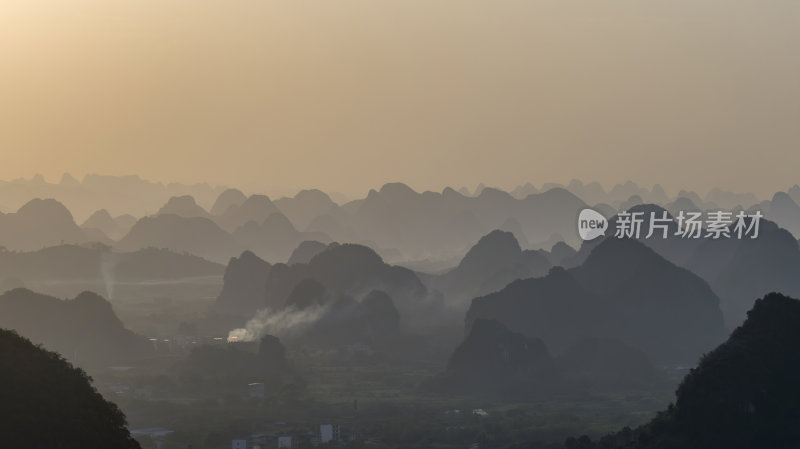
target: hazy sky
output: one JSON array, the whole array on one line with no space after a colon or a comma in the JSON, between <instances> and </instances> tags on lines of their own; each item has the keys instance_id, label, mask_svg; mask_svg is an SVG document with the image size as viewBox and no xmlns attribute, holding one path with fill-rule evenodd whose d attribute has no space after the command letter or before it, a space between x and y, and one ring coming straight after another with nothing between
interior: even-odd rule
<instances>
[{"instance_id":1,"label":"hazy sky","mask_svg":"<svg viewBox=\"0 0 800 449\"><path fill-rule=\"evenodd\" d=\"M703 191L715 185L764 194L800 182L800 5L798 0L630 0L477 1L461 0L270 1L266 0L2 0L0 8L0 178L28 177L38 172L55 181L64 173L138 174L152 180L216 183L262 189L316 187L358 194L389 181L404 181L419 190L484 183L501 187L582 178L608 184L631 179L647 185L659 182L674 194L682 186Z\"/></svg>"}]
</instances>

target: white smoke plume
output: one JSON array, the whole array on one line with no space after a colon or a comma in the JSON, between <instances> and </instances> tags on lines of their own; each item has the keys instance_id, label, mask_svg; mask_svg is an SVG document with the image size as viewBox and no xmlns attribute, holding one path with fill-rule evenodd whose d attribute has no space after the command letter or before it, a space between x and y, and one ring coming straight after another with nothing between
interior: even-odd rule
<instances>
[{"instance_id":1,"label":"white smoke plume","mask_svg":"<svg viewBox=\"0 0 800 449\"><path fill-rule=\"evenodd\" d=\"M113 300L114 290L114 272L117 260L116 254L111 251L104 251L101 256L101 275L102 275L106 290L106 296L109 301Z\"/></svg>"},{"instance_id":2,"label":"white smoke plume","mask_svg":"<svg viewBox=\"0 0 800 449\"><path fill-rule=\"evenodd\" d=\"M283 337L290 337L301 333L322 317L327 311L327 306L315 306L300 310L291 308L275 311L268 309L262 309L256 312L255 316L246 323L245 327L231 330L228 336L228 342L241 341L255 341L267 334Z\"/></svg>"}]
</instances>

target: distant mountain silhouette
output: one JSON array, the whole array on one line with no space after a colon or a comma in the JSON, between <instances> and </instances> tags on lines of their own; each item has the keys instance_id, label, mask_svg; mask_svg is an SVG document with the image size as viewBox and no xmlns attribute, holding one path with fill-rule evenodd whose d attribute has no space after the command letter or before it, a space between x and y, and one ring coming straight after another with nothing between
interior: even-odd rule
<instances>
[{"instance_id":1,"label":"distant mountain silhouette","mask_svg":"<svg viewBox=\"0 0 800 449\"><path fill-rule=\"evenodd\" d=\"M600 213L605 217L609 217L617 213L617 209L606 203L595 203L591 208Z\"/></svg>"},{"instance_id":2,"label":"distant mountain silhouette","mask_svg":"<svg viewBox=\"0 0 800 449\"><path fill-rule=\"evenodd\" d=\"M239 253L239 246L234 240L232 236L221 229L210 219L198 217L187 218L169 214L141 218L133 227L128 234L119 241L118 247L124 250L135 250L148 247L167 248L175 251L191 253L215 261L227 261L231 254Z\"/></svg>"},{"instance_id":3,"label":"distant mountain silhouette","mask_svg":"<svg viewBox=\"0 0 800 449\"><path fill-rule=\"evenodd\" d=\"M125 235L131 229L138 219L132 215L128 214L124 214L118 216L114 218L115 223L119 226Z\"/></svg>"},{"instance_id":4,"label":"distant mountain silhouette","mask_svg":"<svg viewBox=\"0 0 800 449\"><path fill-rule=\"evenodd\" d=\"M623 203L630 200L633 197L638 197L643 202L662 204L666 203L669 199L665 191L659 184L655 184L651 190L640 186L632 181L628 181L614 185L611 189L607 191L597 182L592 182L586 185L582 180L573 179L567 186L556 183L547 183L543 184L540 190L545 191L556 188L566 189L581 199L588 204L607 204L616 209L620 208ZM535 192L530 186L527 190Z\"/></svg>"},{"instance_id":5,"label":"distant mountain silhouette","mask_svg":"<svg viewBox=\"0 0 800 449\"><path fill-rule=\"evenodd\" d=\"M762 296L771 291L779 291L786 294L800 296L800 279L797 275L800 270L800 249L790 232L763 218L759 221L759 238L751 239L748 235L741 239L736 237L733 223L730 227L731 238L711 239L704 236L700 238L682 238L677 235L677 223L673 221L669 226L667 239L663 239L660 234L650 238L645 238L649 225L651 212L660 218L665 210L657 205L648 204L634 207L629 212L643 212L642 234L639 241L649 247L674 264L688 269L706 280L721 300L720 306L724 313L726 321L731 329L744 321L745 313L752 305L752 298ZM617 221L617 216L610 218L608 237L585 242L577 254L564 262L566 266L574 267L582 263L603 239L617 239L613 234Z\"/></svg>"},{"instance_id":6,"label":"distant mountain silhouette","mask_svg":"<svg viewBox=\"0 0 800 449\"><path fill-rule=\"evenodd\" d=\"M795 203L800 204L800 185L796 184L786 191Z\"/></svg>"},{"instance_id":7,"label":"distant mountain silhouette","mask_svg":"<svg viewBox=\"0 0 800 449\"><path fill-rule=\"evenodd\" d=\"M125 236L116 245L121 249L129 251L147 247L166 248L176 251L194 254L216 262L225 261L243 249L248 249L261 257L274 262L286 261L298 245L305 240L330 241L329 237L321 233L301 232L297 231L288 219L264 196L254 195L249 198L240 206L232 206L225 214L212 219L200 217L187 217L171 214L161 214L140 219ZM232 234L225 231L215 222L226 222L230 225L241 221L246 222L234 230ZM275 210L270 215L259 221L258 217L268 210Z\"/></svg>"},{"instance_id":8,"label":"distant mountain silhouette","mask_svg":"<svg viewBox=\"0 0 800 449\"><path fill-rule=\"evenodd\" d=\"M266 259L276 262L288 260L295 249L300 243L306 240L315 240L325 242L331 241L326 235L319 233L307 233L297 231L288 218L278 211L267 217L262 223L251 221L235 230L233 235L240 245L249 249Z\"/></svg>"},{"instance_id":9,"label":"distant mountain silhouette","mask_svg":"<svg viewBox=\"0 0 800 449\"><path fill-rule=\"evenodd\" d=\"M407 294L425 295L425 289L410 271L386 265L368 248L345 248L342 254L336 253L337 247L330 247L324 251L335 251L325 260L317 261L318 255L308 264L299 263L288 266L281 263L273 267L247 250L238 258L231 259L225 274L224 285L216 304L217 311L244 316L252 316L257 310L268 306L274 312L288 307L298 310L322 306L328 307L320 316L318 322L314 323L301 335L302 341L320 346L332 346L380 340L397 333L399 326L399 313L390 295L381 290L370 290L371 286L387 286L391 291ZM411 297L418 302L423 299Z\"/></svg>"},{"instance_id":10,"label":"distant mountain silhouette","mask_svg":"<svg viewBox=\"0 0 800 449\"><path fill-rule=\"evenodd\" d=\"M117 224L107 210L101 209L94 212L81 226L84 228L96 228L101 230L111 238L111 233L116 233L120 232Z\"/></svg>"},{"instance_id":11,"label":"distant mountain silhouette","mask_svg":"<svg viewBox=\"0 0 800 449\"><path fill-rule=\"evenodd\" d=\"M224 267L196 256L176 253L163 249L147 248L132 252L113 252L106 248L74 245L60 245L32 252L0 252L0 272L7 276L13 276L26 281L35 281L102 280L108 278L118 281L138 281L176 279L222 274Z\"/></svg>"},{"instance_id":12,"label":"distant mountain silhouette","mask_svg":"<svg viewBox=\"0 0 800 449\"><path fill-rule=\"evenodd\" d=\"M715 187L705 196L704 201L713 203L726 210L731 210L737 207L740 207L746 209L754 204L758 203L758 199L753 193L736 193L720 189Z\"/></svg>"},{"instance_id":13,"label":"distant mountain silhouette","mask_svg":"<svg viewBox=\"0 0 800 449\"><path fill-rule=\"evenodd\" d=\"M140 216L151 214L164 204L172 196L191 195L203 206L210 205L225 187L213 187L204 183L189 185L174 183L163 184L144 180L137 176L111 176L88 174L81 180L77 180L68 173L64 173L59 183L50 183L43 180L40 176L27 180L21 178L10 181L0 181L0 204L15 210L34 198L53 198L67 206L75 218L82 220L101 208L105 209L114 216L121 214L129 214Z\"/></svg>"},{"instance_id":14,"label":"distant mountain silhouette","mask_svg":"<svg viewBox=\"0 0 800 449\"><path fill-rule=\"evenodd\" d=\"M272 266L249 251L244 251L239 258L231 258L225 271L223 287L215 306L218 310L237 315L250 316L257 310L264 307L268 277Z\"/></svg>"},{"instance_id":15,"label":"distant mountain silhouette","mask_svg":"<svg viewBox=\"0 0 800 449\"><path fill-rule=\"evenodd\" d=\"M800 238L800 207L796 201L788 194L784 192L776 192L771 201L763 203L755 207L755 209L761 209L765 216L793 234L795 238Z\"/></svg>"},{"instance_id":16,"label":"distant mountain silhouette","mask_svg":"<svg viewBox=\"0 0 800 449\"><path fill-rule=\"evenodd\" d=\"M643 198L639 195L633 195L625 201L620 204L619 207L620 210L626 210L630 209L635 206L643 204L644 202Z\"/></svg>"},{"instance_id":17,"label":"distant mountain silhouette","mask_svg":"<svg viewBox=\"0 0 800 449\"><path fill-rule=\"evenodd\" d=\"M223 213L215 218L216 223L223 229L229 232L232 232L239 228L252 222L260 226L270 215L281 212L273 203L270 198L264 195L252 195L239 205L234 204L230 205Z\"/></svg>"},{"instance_id":18,"label":"distant mountain silhouette","mask_svg":"<svg viewBox=\"0 0 800 449\"><path fill-rule=\"evenodd\" d=\"M307 263L318 254L328 248L328 245L318 241L311 240L307 240L300 243L291 254L287 263L289 266L297 263Z\"/></svg>"},{"instance_id":19,"label":"distant mountain silhouette","mask_svg":"<svg viewBox=\"0 0 800 449\"><path fill-rule=\"evenodd\" d=\"M401 267L388 265L371 248L353 244L344 244L330 247L317 255L307 264L295 264L291 266L280 264L273 267L268 284L266 302L269 307L278 308L284 306L290 293L299 282L306 278L313 279L323 285L333 297L347 296L359 298L373 290L382 290L397 301L395 304L402 313L417 308L429 299L427 289L412 271Z\"/></svg>"},{"instance_id":20,"label":"distant mountain silhouette","mask_svg":"<svg viewBox=\"0 0 800 449\"><path fill-rule=\"evenodd\" d=\"M338 205L326 194L318 190L305 190L290 198L281 198L274 203L265 195L254 195L244 200L240 191L228 190L219 196L213 210L213 221L229 234L238 233L239 249L251 249L258 255L274 262L285 260L300 241L314 238L325 241L346 241L367 244L394 261L445 260L462 256L474 242L495 228L513 232L523 248L549 248L559 241L576 246L580 243L574 233L563 230L574 228L574 217L586 204L567 189L550 184L540 193L532 193L520 199L492 187L482 188L477 196L464 195L451 188L444 189L441 193L429 192L418 193L404 184L391 183L371 192L365 198ZM312 232L290 245L291 249L275 247L281 243L264 244L262 227L269 217L280 211L296 232ZM183 216L207 216L199 205L195 204L187 197L175 197L161 210ZM654 186L652 192L630 183L615 187L614 194L631 193L626 198L663 198L663 190ZM602 192L602 188L595 184L585 185L573 182L568 189ZM620 200L614 207L595 202L606 214L625 200ZM97 228L113 235L111 225ZM596 199L607 199L611 197L599 195Z\"/></svg>"},{"instance_id":21,"label":"distant mountain silhouette","mask_svg":"<svg viewBox=\"0 0 800 449\"><path fill-rule=\"evenodd\" d=\"M80 227L85 230L96 229L100 231L106 236L112 240L117 240L124 236L130 229L136 221L135 217L128 215L124 215L114 218L103 208L93 213Z\"/></svg>"},{"instance_id":22,"label":"distant mountain silhouette","mask_svg":"<svg viewBox=\"0 0 800 449\"><path fill-rule=\"evenodd\" d=\"M536 194L540 193L539 189L529 182L524 185L519 186L515 188L511 191L509 193L513 196L518 199L522 199L532 194Z\"/></svg>"},{"instance_id":23,"label":"distant mountain silhouette","mask_svg":"<svg viewBox=\"0 0 800 449\"><path fill-rule=\"evenodd\" d=\"M693 212L699 212L703 210L697 204L690 199L684 197L678 197L676 200L664 206L665 209L669 211L670 215L674 217L678 216L679 212L683 211L684 213Z\"/></svg>"},{"instance_id":24,"label":"distant mountain silhouette","mask_svg":"<svg viewBox=\"0 0 800 449\"><path fill-rule=\"evenodd\" d=\"M800 417L800 385L796 380L796 375L800 370L800 301L778 294L772 293L756 301L745 322L731 334L728 340L702 358L699 365L686 376L676 392L676 402L647 424L633 431L629 429L604 437L597 444L583 444L585 448L684 449L725 448L738 449L760 448L769 449L796 447L800 444L800 428L796 425Z\"/></svg>"},{"instance_id":25,"label":"distant mountain silhouette","mask_svg":"<svg viewBox=\"0 0 800 449\"><path fill-rule=\"evenodd\" d=\"M357 241L358 238L355 230L344 224L346 220L341 208L337 213L330 213L321 215L315 218L306 228L306 232L319 233L329 236L333 241L352 242Z\"/></svg>"},{"instance_id":26,"label":"distant mountain silhouette","mask_svg":"<svg viewBox=\"0 0 800 449\"><path fill-rule=\"evenodd\" d=\"M704 202L696 192L692 191L680 190L677 196L678 199L683 198L688 199L691 203L704 210L718 208L719 206L712 204L708 204Z\"/></svg>"},{"instance_id":27,"label":"distant mountain silhouette","mask_svg":"<svg viewBox=\"0 0 800 449\"><path fill-rule=\"evenodd\" d=\"M514 218L510 217L498 227L497 231L498 230L512 233L522 248L527 248L531 246L531 244L528 240L524 232L520 223Z\"/></svg>"},{"instance_id":28,"label":"distant mountain silhouette","mask_svg":"<svg viewBox=\"0 0 800 449\"><path fill-rule=\"evenodd\" d=\"M722 299L722 307L730 327L738 326L744 320L746 311L753 307L752 298L762 296L772 291L800 297L800 245L787 230L779 228L775 223L762 219L760 223L759 237L755 239L705 239L686 263L686 267L708 280L713 289Z\"/></svg>"},{"instance_id":29,"label":"distant mountain silhouette","mask_svg":"<svg viewBox=\"0 0 800 449\"><path fill-rule=\"evenodd\" d=\"M152 348L147 339L127 330L112 310L111 304L97 294L85 291L69 301L35 293L26 289L15 289L0 295L0 327L15 330L27 338L61 354L81 366L92 366L130 363L137 358L148 354Z\"/></svg>"},{"instance_id":30,"label":"distant mountain silhouette","mask_svg":"<svg viewBox=\"0 0 800 449\"><path fill-rule=\"evenodd\" d=\"M16 213L0 214L0 245L9 249L26 251L64 243L81 243L91 240L90 236L75 223L71 213L58 201L51 199L41 199L37 198L25 204Z\"/></svg>"},{"instance_id":31,"label":"distant mountain silhouette","mask_svg":"<svg viewBox=\"0 0 800 449\"><path fill-rule=\"evenodd\" d=\"M551 265L544 254L537 251L523 251L512 233L495 230L480 239L467 253L456 268L440 276L434 277L430 282L433 287L443 292L448 303L453 304L462 304L475 297L484 295L501 289L514 280L542 276L546 274Z\"/></svg>"},{"instance_id":32,"label":"distant mountain silhouette","mask_svg":"<svg viewBox=\"0 0 800 449\"><path fill-rule=\"evenodd\" d=\"M210 276L218 276L224 272L223 265L187 253L178 253L165 249L160 249L151 247L127 253L117 253L105 254L104 262L109 263L108 272L121 281L136 281L180 279Z\"/></svg>"},{"instance_id":33,"label":"distant mountain silhouette","mask_svg":"<svg viewBox=\"0 0 800 449\"><path fill-rule=\"evenodd\" d=\"M484 188L477 197L465 196L448 187L441 194L432 192L417 193L402 183L385 184L379 191L371 190L365 199L341 206L344 213L336 219L345 227L353 229L361 240L372 241L379 247L400 249L406 258L423 258L431 255L446 256L461 252L479 238L494 229L500 228L511 219L517 222L527 239L535 242L546 241L554 234L574 226L574 217L585 204L574 195L563 189L554 189L519 200L509 194L493 188ZM331 233L333 238L340 239Z\"/></svg>"},{"instance_id":34,"label":"distant mountain silhouette","mask_svg":"<svg viewBox=\"0 0 800 449\"><path fill-rule=\"evenodd\" d=\"M448 362L445 372L425 384L424 388L445 393L480 395L498 395L519 398L545 395L560 381L561 374L556 362L541 340L513 332L497 321L482 319L476 319L466 338L455 350Z\"/></svg>"},{"instance_id":35,"label":"distant mountain silhouette","mask_svg":"<svg viewBox=\"0 0 800 449\"><path fill-rule=\"evenodd\" d=\"M99 448L140 449L139 445L131 436L126 426L126 418L116 405L104 399L91 384L91 379L81 370L72 366L59 355L35 345L25 338L9 330L0 329L0 396L2 400L0 407L0 431L4 447L83 449L92 447Z\"/></svg>"},{"instance_id":36,"label":"distant mountain silhouette","mask_svg":"<svg viewBox=\"0 0 800 449\"><path fill-rule=\"evenodd\" d=\"M290 265L280 263L271 266L251 253L244 253L241 258L231 260L226 273L223 291L217 303L218 309L239 312L265 307L274 313L289 307L302 309L313 306L331 306L333 312L350 308L349 312L341 312L338 316L356 317L361 324L357 335L367 335L362 317L369 317L372 310L391 315L389 309L396 308L406 322L436 322L441 304L441 298L431 293L412 271L402 267L388 265L370 248L354 244L330 245L307 263L297 263Z\"/></svg>"},{"instance_id":37,"label":"distant mountain silhouette","mask_svg":"<svg viewBox=\"0 0 800 449\"><path fill-rule=\"evenodd\" d=\"M676 234L678 230L678 225L674 215L666 209L654 204L641 204L632 207L625 212L632 214L640 214L642 220L640 236L637 240L655 251L674 264L685 267L698 248L702 244L703 238L682 238ZM583 242L575 256L569 257L562 262L568 267L573 267L581 264L586 260L593 249L606 239L620 239L615 234L618 225L619 215L615 214L609 217L609 225L605 236L589 241ZM666 211L668 219L672 219L667 225L667 238L663 238L663 231L655 228L653 236L646 238L650 227L651 217L663 218ZM682 209L686 212L691 211Z\"/></svg>"},{"instance_id":38,"label":"distant mountain silhouette","mask_svg":"<svg viewBox=\"0 0 800 449\"><path fill-rule=\"evenodd\" d=\"M555 266L562 266L564 262L575 256L576 250L564 242L563 241L555 244L551 249L548 256L551 264Z\"/></svg>"},{"instance_id":39,"label":"distant mountain silhouette","mask_svg":"<svg viewBox=\"0 0 800 449\"><path fill-rule=\"evenodd\" d=\"M311 190L303 190L298 193L292 198L284 197L275 201L275 204L288 219L300 230L306 230L313 220L320 216L335 210L338 206L327 194L317 189Z\"/></svg>"},{"instance_id":40,"label":"distant mountain silhouette","mask_svg":"<svg viewBox=\"0 0 800 449\"><path fill-rule=\"evenodd\" d=\"M238 207L246 201L247 197L238 189L227 189L220 194L215 201L210 211L211 214L217 216L222 215L228 211L233 206Z\"/></svg>"},{"instance_id":41,"label":"distant mountain silhouette","mask_svg":"<svg viewBox=\"0 0 800 449\"><path fill-rule=\"evenodd\" d=\"M196 203L194 198L188 195L171 197L157 213L158 215L167 214L175 215L187 218L198 217L209 218L210 214Z\"/></svg>"},{"instance_id":42,"label":"distant mountain silhouette","mask_svg":"<svg viewBox=\"0 0 800 449\"><path fill-rule=\"evenodd\" d=\"M596 246L582 265L569 271L554 267L547 276L513 282L499 292L474 299L467 315L468 328L478 318L495 319L507 325L510 329L543 339L550 348L559 352L585 337L615 338L642 350L655 361L688 362L723 339L726 335L718 298L705 281L687 270L675 266L644 245L633 240L607 239Z\"/></svg>"}]
</instances>

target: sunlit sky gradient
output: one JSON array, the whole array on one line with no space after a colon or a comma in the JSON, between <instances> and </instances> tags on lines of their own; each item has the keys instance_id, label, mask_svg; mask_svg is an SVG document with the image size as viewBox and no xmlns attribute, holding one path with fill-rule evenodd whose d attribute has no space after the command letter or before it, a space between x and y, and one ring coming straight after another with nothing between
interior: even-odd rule
<instances>
[{"instance_id":1,"label":"sunlit sky gradient","mask_svg":"<svg viewBox=\"0 0 800 449\"><path fill-rule=\"evenodd\" d=\"M357 195L389 181L404 181L419 190L483 183L506 188L529 181L597 180L608 186L629 179L648 185L659 182L672 192L684 187L704 191L714 186L763 194L800 182L800 6L797 0L602 0L394 0L334 1L200 0L0 1L0 178L29 177L37 172L56 182L62 173L138 174L153 180L215 183L270 190L316 187Z\"/></svg>"}]
</instances>

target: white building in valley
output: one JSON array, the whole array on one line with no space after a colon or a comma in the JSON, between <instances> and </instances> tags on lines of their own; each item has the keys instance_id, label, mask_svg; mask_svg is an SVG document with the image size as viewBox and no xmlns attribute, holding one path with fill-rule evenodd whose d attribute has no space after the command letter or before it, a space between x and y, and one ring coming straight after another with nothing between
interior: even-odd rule
<instances>
[{"instance_id":1,"label":"white building in valley","mask_svg":"<svg viewBox=\"0 0 800 449\"><path fill-rule=\"evenodd\" d=\"M341 437L341 429L339 425L335 424L321 424L320 427L320 443L327 443L332 441L336 442L340 441Z\"/></svg>"}]
</instances>

